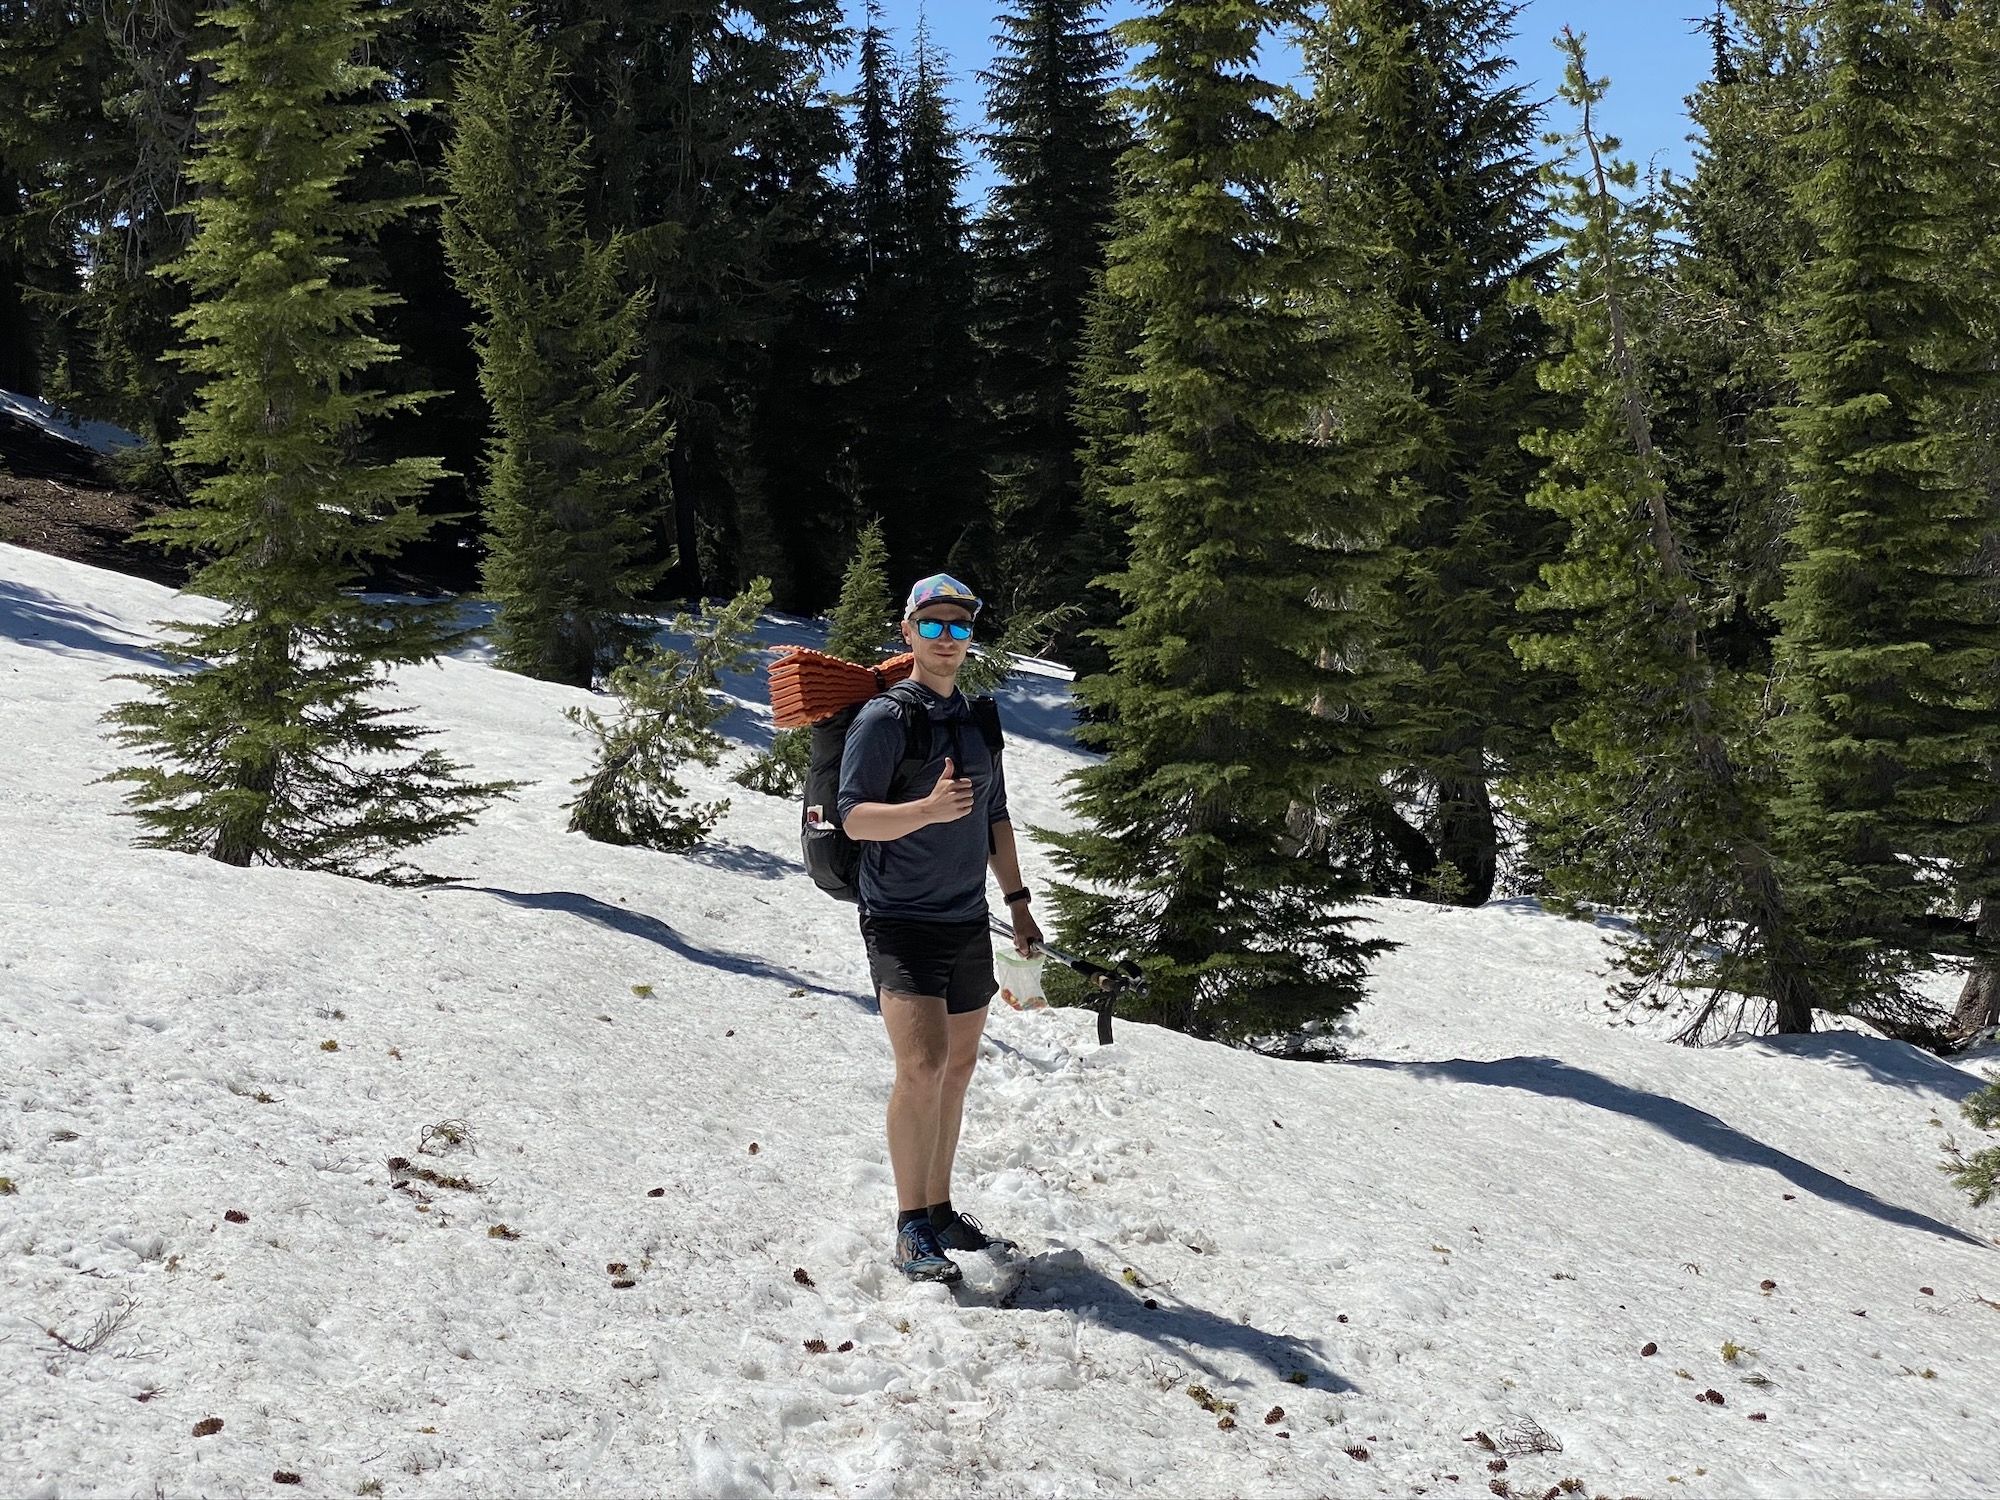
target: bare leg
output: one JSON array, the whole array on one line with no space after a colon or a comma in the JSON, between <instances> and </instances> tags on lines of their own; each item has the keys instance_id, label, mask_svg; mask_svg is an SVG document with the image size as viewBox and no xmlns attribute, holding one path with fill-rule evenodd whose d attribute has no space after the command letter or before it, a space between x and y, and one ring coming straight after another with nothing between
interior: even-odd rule
<instances>
[{"instance_id":1,"label":"bare leg","mask_svg":"<svg viewBox=\"0 0 2000 1500\"><path fill-rule=\"evenodd\" d=\"M935 1155L940 1132L949 1052L947 1020L955 1022L963 1018L947 1017L945 1001L940 997L921 997L885 990L880 993L880 1005L895 1059L895 1075L887 1113L888 1148L901 1211L921 1209L936 1200L925 1197L926 1174Z\"/></svg>"},{"instance_id":2,"label":"bare leg","mask_svg":"<svg viewBox=\"0 0 2000 1500\"><path fill-rule=\"evenodd\" d=\"M925 1180L927 1206L949 1199L952 1170L960 1133L964 1101L978 1060L978 1047L990 1007L982 1007L975 1012L947 1016L948 1055L942 1081L939 1129Z\"/></svg>"}]
</instances>

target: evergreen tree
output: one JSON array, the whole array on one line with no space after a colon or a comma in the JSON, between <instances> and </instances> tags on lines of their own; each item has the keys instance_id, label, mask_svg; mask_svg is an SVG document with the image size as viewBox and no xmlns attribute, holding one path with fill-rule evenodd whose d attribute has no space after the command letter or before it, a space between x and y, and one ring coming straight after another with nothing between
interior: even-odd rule
<instances>
[{"instance_id":1,"label":"evergreen tree","mask_svg":"<svg viewBox=\"0 0 2000 1500\"><path fill-rule=\"evenodd\" d=\"M1992 231L2000 221L2000 182L1992 122L2000 111L2000 0L1962 0L1957 6L1927 8L1926 19L1934 27L1940 86L1934 93L1944 112L1938 128L1949 140L1944 152L1954 163L1943 265L1957 268L1956 304L1974 336L1989 349L2000 349L2000 240ZM1956 879L1962 900L1977 911L1978 956L1961 994L1949 1031L1961 1040L2000 1024L2000 888L1984 883L2000 865L2000 753L1988 759L1989 799L1958 850ZM1955 411L1947 414L1993 526L2000 527L2000 388L1982 379L1959 392ZM2000 549L1989 544L1983 563L1990 582L2000 588ZM1987 691L2000 697L2000 684L1987 684Z\"/></svg>"},{"instance_id":2,"label":"evergreen tree","mask_svg":"<svg viewBox=\"0 0 2000 1500\"><path fill-rule=\"evenodd\" d=\"M1782 592L1783 534L1789 523L1789 487L1780 422L1796 397L1785 354L1794 343L1792 285L1817 256L1811 224L1791 209L1793 187L1809 166L1801 121L1821 83L1805 10L1779 0L1737 0L1734 17L1718 9L1707 25L1716 55L1714 73L1689 98L1690 116L1698 131L1694 177L1668 187L1685 250L1668 260L1651 379L1664 482L1685 537L1718 587L1707 607L1706 641L1718 660L1747 672L1768 672L1776 626L1771 607Z\"/></svg>"},{"instance_id":3,"label":"evergreen tree","mask_svg":"<svg viewBox=\"0 0 2000 1500\"><path fill-rule=\"evenodd\" d=\"M1127 158L1129 227L1109 249L1108 289L1144 322L1130 388L1141 403L1140 431L1125 443L1115 504L1131 516L1131 567L1111 582L1126 611L1107 639L1112 668L1079 688L1101 720L1087 735L1108 757L1074 777L1072 800L1087 826L1056 839L1058 865L1075 881L1055 893L1063 933L1146 965L1153 1016L1202 1037L1265 1038L1354 1005L1367 959L1383 945L1357 936L1339 906L1359 892L1347 872L1302 854L1293 816L1328 784L1352 791L1381 777L1387 757L1369 722L1379 690L1369 645L1387 565L1382 547L1399 516L1386 475L1401 453L1370 422L1348 432L1334 413L1378 402L1389 375L1360 310L1328 308L1315 289L1342 280L1343 245L1300 218L1282 192L1315 140L1277 117L1280 92L1251 69L1282 7L1246 7L1229 0L1168 0L1121 31L1144 54L1134 71L1141 142Z\"/></svg>"},{"instance_id":4,"label":"evergreen tree","mask_svg":"<svg viewBox=\"0 0 2000 1500\"><path fill-rule=\"evenodd\" d=\"M2000 631L1985 555L1995 518L1965 425L1973 400L1994 390L1991 284L1969 285L1962 268L1968 201L1990 190L1971 186L1940 91L1949 81L1915 0L1828 0L1818 32L1826 55L1826 91L1808 116L1819 169L1800 186L1796 207L1814 226L1822 251L1799 288L1800 343L1791 358L1800 401L1785 421L1797 503L1777 657L1789 711L1779 720L1793 784L1780 810L1799 889L1830 958L1867 978L1855 996L1877 1019L1905 1020L1921 1005L1905 986L1909 970L1941 946L1938 921L1952 884L1980 893L1998 889L1987 820L2000 715L1995 693Z\"/></svg>"},{"instance_id":5,"label":"evergreen tree","mask_svg":"<svg viewBox=\"0 0 2000 1500\"><path fill-rule=\"evenodd\" d=\"M174 318L187 304L185 285L155 273L184 252L193 224L179 211L198 102L213 90L212 67L200 52L208 37L194 0L120 0L90 8L55 0L18 0L0 11L0 304L17 303L19 317L0 316L0 364L11 364L17 388L41 390L87 414L118 421L148 439L147 459L158 460L158 444L174 436L191 397L192 380L166 353L176 340Z\"/></svg>"},{"instance_id":6,"label":"evergreen tree","mask_svg":"<svg viewBox=\"0 0 2000 1500\"><path fill-rule=\"evenodd\" d=\"M826 649L829 654L859 664L874 666L883 659L885 644L894 636L896 613L886 575L887 556L879 521L871 521L862 531L856 550L846 569L838 602L833 612ZM755 790L784 798L800 792L810 765L811 729L803 727L778 731L768 752L755 758L732 779Z\"/></svg>"},{"instance_id":7,"label":"evergreen tree","mask_svg":"<svg viewBox=\"0 0 2000 1500\"><path fill-rule=\"evenodd\" d=\"M844 557L856 521L847 451L851 441L844 326L861 265L850 193L834 172L847 138L842 115L809 104L808 79L797 84L799 105L783 115L797 141L785 146L763 141L766 163L756 183L759 207L769 232L768 279L785 290L783 311L758 351L762 366L746 381L729 469L742 520L742 571L771 578L778 607L795 613L818 614L837 596Z\"/></svg>"},{"instance_id":8,"label":"evergreen tree","mask_svg":"<svg viewBox=\"0 0 2000 1500\"><path fill-rule=\"evenodd\" d=\"M542 9L566 76L565 89L591 141L593 169L586 178L586 213L595 235L626 232L625 276L652 291L643 338L642 397L664 397L676 431L670 462L675 513L673 568L663 587L680 598L704 595L712 578L730 586L741 577L743 464L757 461L748 438L753 423L782 423L756 399L768 376L767 352L797 317L819 315L799 298L831 172L845 145L838 107L823 80L848 43L837 0L547 0ZM791 518L769 512L791 503L763 474L752 475L762 527L785 530ZM823 504L821 480L798 503Z\"/></svg>"},{"instance_id":9,"label":"evergreen tree","mask_svg":"<svg viewBox=\"0 0 2000 1500\"><path fill-rule=\"evenodd\" d=\"M1967 1157L1954 1146L1949 1146L1947 1168L1955 1185L1969 1194L1974 1207L1982 1207L2000 1193L2000 1146L1989 1146ZM1974 1127L1984 1131L2000 1131L2000 1083L1992 1083L1962 1103L1961 1112Z\"/></svg>"},{"instance_id":10,"label":"evergreen tree","mask_svg":"<svg viewBox=\"0 0 2000 1500\"><path fill-rule=\"evenodd\" d=\"M1130 477L1125 464L1131 443L1140 430L1144 412L1133 383L1138 372L1136 351L1144 332L1137 302L1113 296L1101 272L1088 306L1075 386L1073 413L1079 432L1078 516L1074 530L1063 544L1064 572L1086 580L1076 596L1082 612L1075 637L1066 647L1067 659L1080 677L1103 674L1110 665L1103 643L1121 613L1118 597L1108 582L1130 567L1129 517L1119 506Z\"/></svg>"},{"instance_id":11,"label":"evergreen tree","mask_svg":"<svg viewBox=\"0 0 2000 1500\"><path fill-rule=\"evenodd\" d=\"M421 504L432 525L397 560L396 573L436 589L461 593L478 589L485 550L480 537L486 518L476 492L492 433L492 410L482 390L472 331L478 315L453 275L445 243L440 188L450 188L446 160L457 118L453 108L418 113L368 153L355 176L355 192L382 197L421 196L424 200L356 252L355 271L395 299L379 313L378 333L401 350L399 358L369 371L370 388L390 395L428 392L421 406L404 408L377 426L369 450L379 458L436 454L450 472L427 492ZM457 74L478 27L481 5L402 0L386 7L370 60L389 74L394 97L451 99L457 92Z\"/></svg>"},{"instance_id":12,"label":"evergreen tree","mask_svg":"<svg viewBox=\"0 0 2000 1500\"><path fill-rule=\"evenodd\" d=\"M892 575L915 577L947 566L976 583L990 570L991 538L982 464L977 359L971 336L974 288L959 186L966 172L945 93L945 60L920 29L900 70L901 90L896 101L893 168L885 172L871 123L880 105L869 96L887 84L887 73L864 74L856 189L868 266L861 282L853 324L854 378L851 385L857 496L862 512L880 516ZM875 196L886 175L889 193L886 219Z\"/></svg>"},{"instance_id":13,"label":"evergreen tree","mask_svg":"<svg viewBox=\"0 0 2000 1500\"><path fill-rule=\"evenodd\" d=\"M839 601L834 611L826 649L830 655L871 667L882 659L885 644L894 637L897 612L888 582L886 549L879 520L864 527L844 577Z\"/></svg>"},{"instance_id":14,"label":"evergreen tree","mask_svg":"<svg viewBox=\"0 0 2000 1500\"><path fill-rule=\"evenodd\" d=\"M1641 937L1626 952L1642 984L1769 997L1780 1031L1809 1031L1819 995L1792 907L1772 858L1769 804L1777 780L1764 733L1761 679L1716 662L1704 626L1715 604L1687 552L1654 439L1647 376L1663 315L1662 255L1676 224L1659 194L1631 199L1636 175L1594 123L1606 84L1590 78L1581 42L1567 30L1565 100L1581 112L1568 160L1546 170L1556 205L1562 260L1558 285L1539 300L1563 347L1541 370L1544 383L1579 406L1578 425L1539 433L1529 446L1549 463L1532 501L1562 519L1567 543L1521 604L1552 623L1516 643L1527 662L1574 679L1579 695L1554 732L1572 763L1522 779L1514 798L1539 834L1533 855L1557 901L1636 906ZM1696 1039L1711 1030L1719 1005L1713 997L1686 1033Z\"/></svg>"},{"instance_id":15,"label":"evergreen tree","mask_svg":"<svg viewBox=\"0 0 2000 1500\"><path fill-rule=\"evenodd\" d=\"M998 53L986 80L991 128L983 139L999 180L974 231L987 402L992 420L990 447L1000 593L1007 608L1041 609L1077 601L1099 568L1073 548L1080 521L1082 432L1073 408L1090 304L1115 210L1117 161L1129 144L1126 127L1110 100L1123 55L1101 17L1103 0L1019 0L999 18Z\"/></svg>"},{"instance_id":16,"label":"evergreen tree","mask_svg":"<svg viewBox=\"0 0 2000 1500\"><path fill-rule=\"evenodd\" d=\"M728 809L728 800L685 806L688 792L678 779L686 762L715 767L728 747L715 728L727 710L716 696L724 674L746 670L752 651L752 632L770 601L768 581L760 578L721 609L709 608L698 621L684 613L673 620L672 629L691 637L690 647L636 651L611 674L608 686L621 703L620 717L609 722L590 709L572 708L567 715L596 741L596 765L591 775L576 781L583 790L571 804L569 829L601 842L681 853L704 840Z\"/></svg>"},{"instance_id":17,"label":"evergreen tree","mask_svg":"<svg viewBox=\"0 0 2000 1500\"><path fill-rule=\"evenodd\" d=\"M1371 264L1400 316L1402 356L1418 399L1412 469L1420 507L1406 533L1387 646L1413 667L1393 706L1406 765L1397 785L1421 826L1394 831L1416 859L1404 888L1442 888L1463 904L1480 905L1494 892L1500 841L1490 782L1544 741L1547 715L1542 686L1508 648L1516 600L1550 547L1548 519L1526 502L1534 467L1520 440L1551 417L1534 375L1547 338L1533 303L1509 299L1512 285L1545 283L1549 268L1546 211L1536 177L1537 107L1512 73L1507 47L1520 6L1515 0L1349 0L1329 11L1307 40L1315 112L1348 122L1334 171L1345 178L1339 209L1377 248ZM1377 798L1370 820L1401 820L1405 813Z\"/></svg>"},{"instance_id":18,"label":"evergreen tree","mask_svg":"<svg viewBox=\"0 0 2000 1500\"><path fill-rule=\"evenodd\" d=\"M866 0L864 28L858 48L859 90L856 102L854 177L855 216L861 248L864 281L885 277L901 258L902 240L899 227L901 197L897 116L901 89L900 70L891 35L883 25L879 0Z\"/></svg>"},{"instance_id":19,"label":"evergreen tree","mask_svg":"<svg viewBox=\"0 0 2000 1500\"><path fill-rule=\"evenodd\" d=\"M151 763L116 772L152 846L207 853L228 864L274 863L396 880L418 878L393 853L464 826L499 785L468 785L438 750L403 759L423 732L371 697L385 669L435 657L451 630L441 612L379 605L347 591L364 561L392 554L424 529L413 502L440 470L435 461L365 462L354 449L368 422L397 403L357 388L358 374L394 355L367 326L384 294L346 276L351 243L408 209L408 203L351 198L342 190L361 153L419 105L379 98L382 73L359 60L372 34L359 0L242 0L214 14L227 39L212 55L218 86L192 176L205 190L194 209L199 231L175 272L195 297L182 325L193 342L178 357L202 379L199 404L172 452L197 479L192 503L155 524L154 537L207 556L191 587L225 604L219 623L176 625L166 655L186 672L138 676L153 695L112 711L118 739L149 754Z\"/></svg>"},{"instance_id":20,"label":"evergreen tree","mask_svg":"<svg viewBox=\"0 0 2000 1500\"><path fill-rule=\"evenodd\" d=\"M642 561L651 539L667 439L659 407L640 408L633 397L633 368L646 301L618 290L619 241L593 242L584 225L580 193L586 148L561 97L553 59L502 0L488 0L482 27L460 70L456 132L447 157L453 200L443 223L453 274L482 317L474 334L495 425L484 498L489 526L484 585L499 607L493 631L503 667L585 688L639 636L627 618L661 570Z\"/></svg>"}]
</instances>

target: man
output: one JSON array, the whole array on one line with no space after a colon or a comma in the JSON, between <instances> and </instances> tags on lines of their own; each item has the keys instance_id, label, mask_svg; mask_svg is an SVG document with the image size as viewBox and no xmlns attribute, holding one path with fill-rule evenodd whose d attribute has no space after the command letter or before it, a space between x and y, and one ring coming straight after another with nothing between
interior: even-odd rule
<instances>
[{"instance_id":1,"label":"man","mask_svg":"<svg viewBox=\"0 0 2000 1500\"><path fill-rule=\"evenodd\" d=\"M843 830L862 847L858 885L861 931L894 1056L895 1072L887 1119L888 1148L899 1201L894 1264L913 1280L957 1281L962 1274L946 1250L977 1251L1000 1245L951 1203L951 1178L963 1110L991 997L995 990L985 879L989 867L1000 882L1016 948L1026 955L1042 940L1021 877L1001 769L956 685L982 602L957 579L942 574L923 579L910 590L900 631L915 658L911 681L928 722L929 759L901 788L892 785L911 741L902 716L916 707L891 694L874 698L858 712L845 741L838 804Z\"/></svg>"}]
</instances>

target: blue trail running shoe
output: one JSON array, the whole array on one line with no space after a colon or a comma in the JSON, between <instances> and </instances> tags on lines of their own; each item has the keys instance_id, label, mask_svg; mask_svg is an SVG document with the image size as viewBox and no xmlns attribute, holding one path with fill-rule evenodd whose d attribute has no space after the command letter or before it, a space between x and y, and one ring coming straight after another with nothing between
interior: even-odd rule
<instances>
[{"instance_id":1,"label":"blue trail running shoe","mask_svg":"<svg viewBox=\"0 0 2000 1500\"><path fill-rule=\"evenodd\" d=\"M962 1277L961 1269L945 1253L937 1232L926 1219L916 1219L899 1230L893 1259L897 1269L908 1278L915 1281L958 1282Z\"/></svg>"},{"instance_id":2,"label":"blue trail running shoe","mask_svg":"<svg viewBox=\"0 0 2000 1500\"><path fill-rule=\"evenodd\" d=\"M977 1219L953 1209L941 1213L933 1209L930 1224L943 1248L963 1252L996 1251L1010 1251L1016 1248L1013 1242L987 1233Z\"/></svg>"}]
</instances>

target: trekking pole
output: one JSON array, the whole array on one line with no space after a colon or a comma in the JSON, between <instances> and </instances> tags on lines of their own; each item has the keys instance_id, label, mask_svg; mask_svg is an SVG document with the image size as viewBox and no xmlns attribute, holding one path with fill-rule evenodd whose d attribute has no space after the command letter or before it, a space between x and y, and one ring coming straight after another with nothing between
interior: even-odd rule
<instances>
[{"instance_id":1,"label":"trekking pole","mask_svg":"<svg viewBox=\"0 0 2000 1500\"><path fill-rule=\"evenodd\" d=\"M1126 994L1146 995L1146 983L1142 972L1134 961L1126 960L1115 967L1110 967L1067 952L1044 940L1036 946L1040 952L1069 968L1098 991L1096 1007L1098 1041L1100 1045L1110 1045L1113 1040L1113 1009L1119 997ZM990 925L996 934L1012 939L1012 929L995 918L990 918Z\"/></svg>"}]
</instances>

